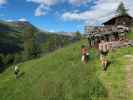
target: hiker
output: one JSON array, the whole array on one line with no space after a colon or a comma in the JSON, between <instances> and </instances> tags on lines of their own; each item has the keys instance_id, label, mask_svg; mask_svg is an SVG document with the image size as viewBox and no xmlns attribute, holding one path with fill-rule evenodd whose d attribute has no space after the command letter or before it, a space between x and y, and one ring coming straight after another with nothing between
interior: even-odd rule
<instances>
[{"instance_id":1,"label":"hiker","mask_svg":"<svg viewBox=\"0 0 133 100\"><path fill-rule=\"evenodd\" d=\"M19 73L19 69L17 65L14 67L14 73L17 80Z\"/></svg>"},{"instance_id":2,"label":"hiker","mask_svg":"<svg viewBox=\"0 0 133 100\"><path fill-rule=\"evenodd\" d=\"M107 57L109 50L109 48L108 43L103 40L102 40L100 44L99 42L99 48L100 54L100 58L103 69L104 70L108 69L107 68L107 66L108 62Z\"/></svg>"},{"instance_id":3,"label":"hiker","mask_svg":"<svg viewBox=\"0 0 133 100\"><path fill-rule=\"evenodd\" d=\"M89 57L89 55L87 47L84 45L81 46L81 51L82 55L81 60L84 64L87 64Z\"/></svg>"}]
</instances>

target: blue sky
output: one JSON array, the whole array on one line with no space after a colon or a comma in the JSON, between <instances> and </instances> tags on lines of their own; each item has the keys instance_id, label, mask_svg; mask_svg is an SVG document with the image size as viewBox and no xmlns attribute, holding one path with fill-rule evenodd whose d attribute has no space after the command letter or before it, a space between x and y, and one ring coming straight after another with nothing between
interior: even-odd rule
<instances>
[{"instance_id":1,"label":"blue sky","mask_svg":"<svg viewBox=\"0 0 133 100\"><path fill-rule=\"evenodd\" d=\"M29 21L36 26L43 30L51 31L54 32L54 31L58 32L62 31L69 32L79 31L83 32L85 24L86 25L101 25L101 23L107 20L115 15L115 11L121 1L123 1L125 5L129 10L129 14L133 15L132 12L133 14L133 1L131 0L0 0L0 18L1 20L12 21L18 20L23 21Z\"/></svg>"}]
</instances>

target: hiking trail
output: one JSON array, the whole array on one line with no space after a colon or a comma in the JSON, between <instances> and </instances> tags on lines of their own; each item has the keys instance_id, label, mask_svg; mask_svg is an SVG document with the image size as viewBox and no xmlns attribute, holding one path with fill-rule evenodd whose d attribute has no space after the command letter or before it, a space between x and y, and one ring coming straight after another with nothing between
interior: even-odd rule
<instances>
[{"instance_id":1,"label":"hiking trail","mask_svg":"<svg viewBox=\"0 0 133 100\"><path fill-rule=\"evenodd\" d=\"M126 73L127 87L130 93L133 94L133 55L125 55L126 60L127 58L128 63L125 67Z\"/></svg>"}]
</instances>

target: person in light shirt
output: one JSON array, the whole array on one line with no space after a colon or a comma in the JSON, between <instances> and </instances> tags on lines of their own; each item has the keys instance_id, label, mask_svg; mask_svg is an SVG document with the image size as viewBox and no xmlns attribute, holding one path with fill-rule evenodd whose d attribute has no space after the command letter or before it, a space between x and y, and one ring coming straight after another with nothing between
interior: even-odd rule
<instances>
[{"instance_id":1,"label":"person in light shirt","mask_svg":"<svg viewBox=\"0 0 133 100\"><path fill-rule=\"evenodd\" d=\"M14 73L17 80L19 73L19 69L17 65L14 67Z\"/></svg>"},{"instance_id":2,"label":"person in light shirt","mask_svg":"<svg viewBox=\"0 0 133 100\"><path fill-rule=\"evenodd\" d=\"M103 69L104 70L106 70L108 62L107 56L109 51L109 43L103 40L102 40L100 44L99 42L99 46L100 58Z\"/></svg>"}]
</instances>

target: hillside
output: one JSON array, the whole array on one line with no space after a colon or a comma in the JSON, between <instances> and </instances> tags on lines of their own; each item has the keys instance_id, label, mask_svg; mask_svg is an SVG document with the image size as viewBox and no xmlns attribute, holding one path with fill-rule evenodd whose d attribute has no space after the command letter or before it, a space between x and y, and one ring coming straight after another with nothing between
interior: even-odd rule
<instances>
[{"instance_id":1,"label":"hillside","mask_svg":"<svg viewBox=\"0 0 133 100\"><path fill-rule=\"evenodd\" d=\"M1 72L10 64L21 62L26 60L31 59L34 57L38 57L43 54L43 55L53 51L59 48L61 48L65 46L78 40L76 37L67 36L56 34L52 34L48 32L44 32L39 29L30 23L31 22L25 21L11 21L13 22L0 21L0 72ZM31 56L28 56L29 55Z\"/></svg>"},{"instance_id":2,"label":"hillside","mask_svg":"<svg viewBox=\"0 0 133 100\"><path fill-rule=\"evenodd\" d=\"M34 30L35 39L36 43L40 44L44 44L45 42L49 41L49 38L53 37L53 39L62 38L66 38L68 42L72 41L71 42L75 41L72 37L68 36L61 35L55 34L51 34L48 32L46 32L40 31L40 29L30 23L31 22L25 21L11 21L13 22L0 21L0 42L1 40L0 45L0 53L10 54L11 53L15 53L19 52L23 50L23 44L25 40L23 39L27 36L30 36L31 33L27 30L30 29Z\"/></svg>"},{"instance_id":3,"label":"hillside","mask_svg":"<svg viewBox=\"0 0 133 100\"><path fill-rule=\"evenodd\" d=\"M91 55L89 63L86 65L82 64L80 58L80 46L86 42L82 41L71 45L65 48L60 49L46 56L39 59L32 60L21 64L19 64L21 70L21 74L20 79L16 80L13 74L13 70L12 67L8 68L4 73L0 74L0 100L128 100L132 100L132 95L129 95L128 90L126 83L126 78L125 67L127 64L127 60L123 57L128 54L129 55L133 55L132 51L133 49L133 48L126 48L120 49L110 54L108 58L112 60L112 63L106 72L101 71L101 67L99 64L98 54L94 50L90 50Z\"/></svg>"}]
</instances>

